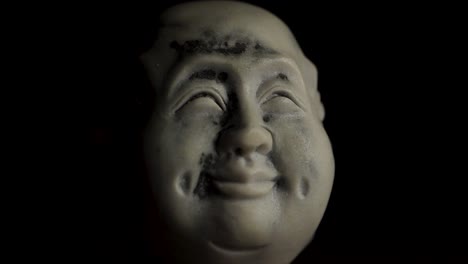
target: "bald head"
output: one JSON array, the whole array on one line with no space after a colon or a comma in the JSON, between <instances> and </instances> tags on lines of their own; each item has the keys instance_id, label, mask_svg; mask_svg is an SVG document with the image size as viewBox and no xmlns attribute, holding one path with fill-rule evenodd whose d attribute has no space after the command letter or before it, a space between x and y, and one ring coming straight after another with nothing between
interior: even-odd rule
<instances>
[{"instance_id":1,"label":"bald head","mask_svg":"<svg viewBox=\"0 0 468 264\"><path fill-rule=\"evenodd\" d=\"M176 32L185 35L202 36L212 41L218 40L223 44L227 43L229 46L229 40L252 45L262 46L266 45L275 50L286 53L291 56L297 56L300 49L288 27L279 19L274 15L264 9L244 3L231 1L212 1L208 2L195 2L178 5L167 10L161 17L162 22L164 26L162 31L172 34Z\"/></svg>"}]
</instances>

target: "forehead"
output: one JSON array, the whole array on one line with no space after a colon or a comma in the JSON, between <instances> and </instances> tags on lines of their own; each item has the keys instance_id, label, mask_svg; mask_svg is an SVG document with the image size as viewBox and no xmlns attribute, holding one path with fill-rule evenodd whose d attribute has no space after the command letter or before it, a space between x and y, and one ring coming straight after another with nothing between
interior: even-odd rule
<instances>
[{"instance_id":1,"label":"forehead","mask_svg":"<svg viewBox=\"0 0 468 264\"><path fill-rule=\"evenodd\" d=\"M209 29L191 37L170 39L164 42L170 50L164 55L173 54L170 64L166 74L166 80L169 80L184 72L191 72L197 70L216 69L238 74L245 77L253 75L259 78L263 77L265 71L275 71L282 72L286 71L295 72L296 75L301 75L298 66L293 59L263 43L252 35L240 33L240 31L227 33L215 33Z\"/></svg>"},{"instance_id":2,"label":"forehead","mask_svg":"<svg viewBox=\"0 0 468 264\"><path fill-rule=\"evenodd\" d=\"M227 2L219 3L214 2L194 3L185 4L169 9L162 16L157 38L151 49L144 53L141 57L156 88L164 87L166 82L175 68L188 61L198 60L203 57L219 57L218 61L243 62L253 64L265 58L278 57L284 57L295 63L303 75L304 67L308 61L305 57L290 30L281 20L267 11L247 4L236 2ZM195 60L186 60L191 57Z\"/></svg>"},{"instance_id":3,"label":"forehead","mask_svg":"<svg viewBox=\"0 0 468 264\"><path fill-rule=\"evenodd\" d=\"M295 41L294 37L287 26L277 17L264 9L244 3L231 1L227 2L218 2L213 1L209 2L188 3L176 6L168 10L162 14L161 19L165 29L168 29L174 36L176 33L202 35L205 37L212 37L215 32L225 36L248 38L255 37L265 44L275 44L279 46L284 46L291 49L295 49L299 48Z\"/></svg>"},{"instance_id":4,"label":"forehead","mask_svg":"<svg viewBox=\"0 0 468 264\"><path fill-rule=\"evenodd\" d=\"M215 62L212 60L204 60L201 58L216 58L215 60L219 62L225 61L239 65L238 63L245 63L252 65L261 60L266 58L277 57L286 57L294 60L294 53L284 52L283 48L279 46L274 46L275 42L267 40L256 34L250 30L240 29L229 31L223 30L223 31L210 28L196 28L166 27L161 30L159 37L154 46L142 57L156 86L160 88L164 87L165 81L169 78L174 69L190 61L197 61Z\"/></svg>"},{"instance_id":5,"label":"forehead","mask_svg":"<svg viewBox=\"0 0 468 264\"><path fill-rule=\"evenodd\" d=\"M159 50L167 48L166 44L171 43L173 48L179 48L185 52L201 52L208 53L212 51L233 55L243 53L249 46L256 47L258 51L267 49L276 51L292 57L300 53L300 48L290 30L278 17L263 9L246 3L231 1L211 1L207 2L192 2L175 6L165 11L160 18L161 22L157 44Z\"/></svg>"},{"instance_id":6,"label":"forehead","mask_svg":"<svg viewBox=\"0 0 468 264\"><path fill-rule=\"evenodd\" d=\"M193 39L183 40L177 40L175 39L171 41L169 47L175 50L178 54L183 55L208 54L219 54L229 56L237 56L245 54L249 54L253 56L268 55L278 54L278 52L262 43L252 35L244 34L238 32L222 33L216 33L212 30L206 29L199 36L195 36Z\"/></svg>"},{"instance_id":7,"label":"forehead","mask_svg":"<svg viewBox=\"0 0 468 264\"><path fill-rule=\"evenodd\" d=\"M161 29L158 39L153 47L153 51L160 52L176 52L178 56L183 56L198 54L215 54L236 56L243 55L259 56L264 55L282 54L292 58L299 57L300 49L294 45L295 41L285 34L277 35L265 35L264 32L256 32L251 29L245 28L238 28L230 30L222 29L217 29L212 27L202 28L179 28L166 27Z\"/></svg>"}]
</instances>

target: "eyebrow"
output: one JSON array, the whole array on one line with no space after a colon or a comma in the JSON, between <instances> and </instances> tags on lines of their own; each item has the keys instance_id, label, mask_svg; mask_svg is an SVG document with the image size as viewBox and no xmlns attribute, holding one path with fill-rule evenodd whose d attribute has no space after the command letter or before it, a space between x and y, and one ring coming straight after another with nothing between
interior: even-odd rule
<instances>
[{"instance_id":1,"label":"eyebrow","mask_svg":"<svg viewBox=\"0 0 468 264\"><path fill-rule=\"evenodd\" d=\"M207 70L203 70L197 71L190 76L188 80L201 79L215 80L216 76L216 72L215 71L210 69L205 69Z\"/></svg>"},{"instance_id":2,"label":"eyebrow","mask_svg":"<svg viewBox=\"0 0 468 264\"><path fill-rule=\"evenodd\" d=\"M171 70L170 76L167 80L167 93L170 98L175 93L176 93L181 84L187 81L193 81L197 79L212 80L223 82L228 78L227 72L233 70L231 65L221 58L217 57L203 58L200 62L200 57L196 56L191 56L178 61L174 67ZM260 59L265 61L259 64L264 64L277 63L290 65L292 69L292 73L298 72L300 79L302 77L298 68L294 61L287 57L274 55L273 57L265 58ZM269 80L276 79L289 82L295 82L288 75L289 70L279 70L277 74L272 75L268 78ZM216 72L211 65L216 64L221 71ZM258 66L262 68L262 65Z\"/></svg>"},{"instance_id":3,"label":"eyebrow","mask_svg":"<svg viewBox=\"0 0 468 264\"><path fill-rule=\"evenodd\" d=\"M262 80L262 81L257 91L257 96L259 96L259 92L261 94L264 90L266 88L265 85L272 82L276 81L283 82L288 84L292 83L291 82L287 74L283 72L280 71L279 73L272 75L268 76L266 79Z\"/></svg>"},{"instance_id":4,"label":"eyebrow","mask_svg":"<svg viewBox=\"0 0 468 264\"><path fill-rule=\"evenodd\" d=\"M204 58L200 62L200 57L194 56L190 56L177 61L175 65L171 68L168 79L166 81L166 92L169 97L173 96L179 90L180 86L188 81L203 80L215 80L218 82L222 82L226 81L227 77L226 71L228 71L229 66L223 67L222 71L218 72L214 70L213 64L220 65L225 65L227 64L212 58L208 59Z\"/></svg>"},{"instance_id":5,"label":"eyebrow","mask_svg":"<svg viewBox=\"0 0 468 264\"><path fill-rule=\"evenodd\" d=\"M257 91L257 97L260 96L274 84L274 82L281 82L287 85L286 89L293 91L297 95L296 99L301 105L303 102L300 98L307 93L301 71L300 70L294 60L287 57L283 57L275 59L265 63L268 64L276 64L276 69L265 77L262 81Z\"/></svg>"},{"instance_id":6,"label":"eyebrow","mask_svg":"<svg viewBox=\"0 0 468 264\"><path fill-rule=\"evenodd\" d=\"M217 73L216 71L209 69L205 69L207 70L203 70L197 71L190 76L189 79L191 81L198 79L215 80L219 82L224 82L227 77L227 73L223 72ZM273 79L280 79L278 80L289 82L289 78L286 74L281 72L276 75Z\"/></svg>"},{"instance_id":7,"label":"eyebrow","mask_svg":"<svg viewBox=\"0 0 468 264\"><path fill-rule=\"evenodd\" d=\"M216 81L218 83L225 83L230 75L226 72L224 71L216 72L215 70L209 69L204 69L194 72L188 79L189 81L193 81L197 79Z\"/></svg>"}]
</instances>

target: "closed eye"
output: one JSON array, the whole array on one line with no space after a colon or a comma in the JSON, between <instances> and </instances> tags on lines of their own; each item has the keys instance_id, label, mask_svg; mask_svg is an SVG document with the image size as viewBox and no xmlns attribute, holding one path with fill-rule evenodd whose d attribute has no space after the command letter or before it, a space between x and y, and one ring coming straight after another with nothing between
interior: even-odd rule
<instances>
[{"instance_id":1,"label":"closed eye","mask_svg":"<svg viewBox=\"0 0 468 264\"><path fill-rule=\"evenodd\" d=\"M288 91L282 90L278 90L273 92L261 103L264 104L276 98L284 98L288 99L300 107L301 107L300 103L296 100L294 96L291 95Z\"/></svg>"},{"instance_id":2,"label":"closed eye","mask_svg":"<svg viewBox=\"0 0 468 264\"><path fill-rule=\"evenodd\" d=\"M268 97L267 98L265 101L266 102L274 98L279 96L284 97L285 97L291 100L290 95L287 93L283 91L277 91L279 92L275 92Z\"/></svg>"},{"instance_id":3,"label":"closed eye","mask_svg":"<svg viewBox=\"0 0 468 264\"><path fill-rule=\"evenodd\" d=\"M215 97L209 93L205 92L200 92L202 93L199 93L195 95L194 95L190 98L189 99L185 104L190 103L192 101L198 99L196 98L204 97L208 97L212 99L216 102L217 101Z\"/></svg>"},{"instance_id":4,"label":"closed eye","mask_svg":"<svg viewBox=\"0 0 468 264\"><path fill-rule=\"evenodd\" d=\"M201 92L188 96L187 95L188 99L184 100L181 101L183 102L181 105L176 111L177 112L190 104L192 104L196 102L200 104L208 105L208 104L212 105L212 103L216 104L221 110L225 111L225 104L223 99L218 95L213 92L209 91L201 91ZM208 99L204 101L200 101L200 100L205 98ZM212 100L210 104L210 101L207 100Z\"/></svg>"}]
</instances>

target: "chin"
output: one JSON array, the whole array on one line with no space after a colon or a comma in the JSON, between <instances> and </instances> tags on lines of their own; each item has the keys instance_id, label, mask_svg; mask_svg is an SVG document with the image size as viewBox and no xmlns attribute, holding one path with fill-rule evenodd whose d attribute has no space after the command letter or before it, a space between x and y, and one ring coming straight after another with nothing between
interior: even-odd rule
<instances>
[{"instance_id":1,"label":"chin","mask_svg":"<svg viewBox=\"0 0 468 264\"><path fill-rule=\"evenodd\" d=\"M184 240L180 240L171 245L171 251L167 252L167 258L176 263L193 263L200 259L202 263L218 264L216 263L249 264L256 264L261 263L278 264L291 263L293 260L307 244L301 245L295 244L289 245L273 243L255 248L228 248L218 245L211 241L203 239L199 239L195 241Z\"/></svg>"},{"instance_id":2,"label":"chin","mask_svg":"<svg viewBox=\"0 0 468 264\"><path fill-rule=\"evenodd\" d=\"M160 193L158 201L163 209L163 215L169 227L168 233L170 244L167 255L181 263L193 263L193 259L203 259L203 263L290 263L307 245L312 239L324 212L327 198L319 193L314 194L315 189L311 187L312 192L305 199L302 195L300 183L296 184L294 188L277 184L265 194L254 198L245 198L241 199L237 196L228 196L224 193L209 190L202 199L195 191L187 192L181 192L179 180L175 180L169 187L161 188L154 193ZM192 184L196 187L197 179L192 179ZM168 208L168 204L176 205ZM289 191L283 188L291 188Z\"/></svg>"}]
</instances>

